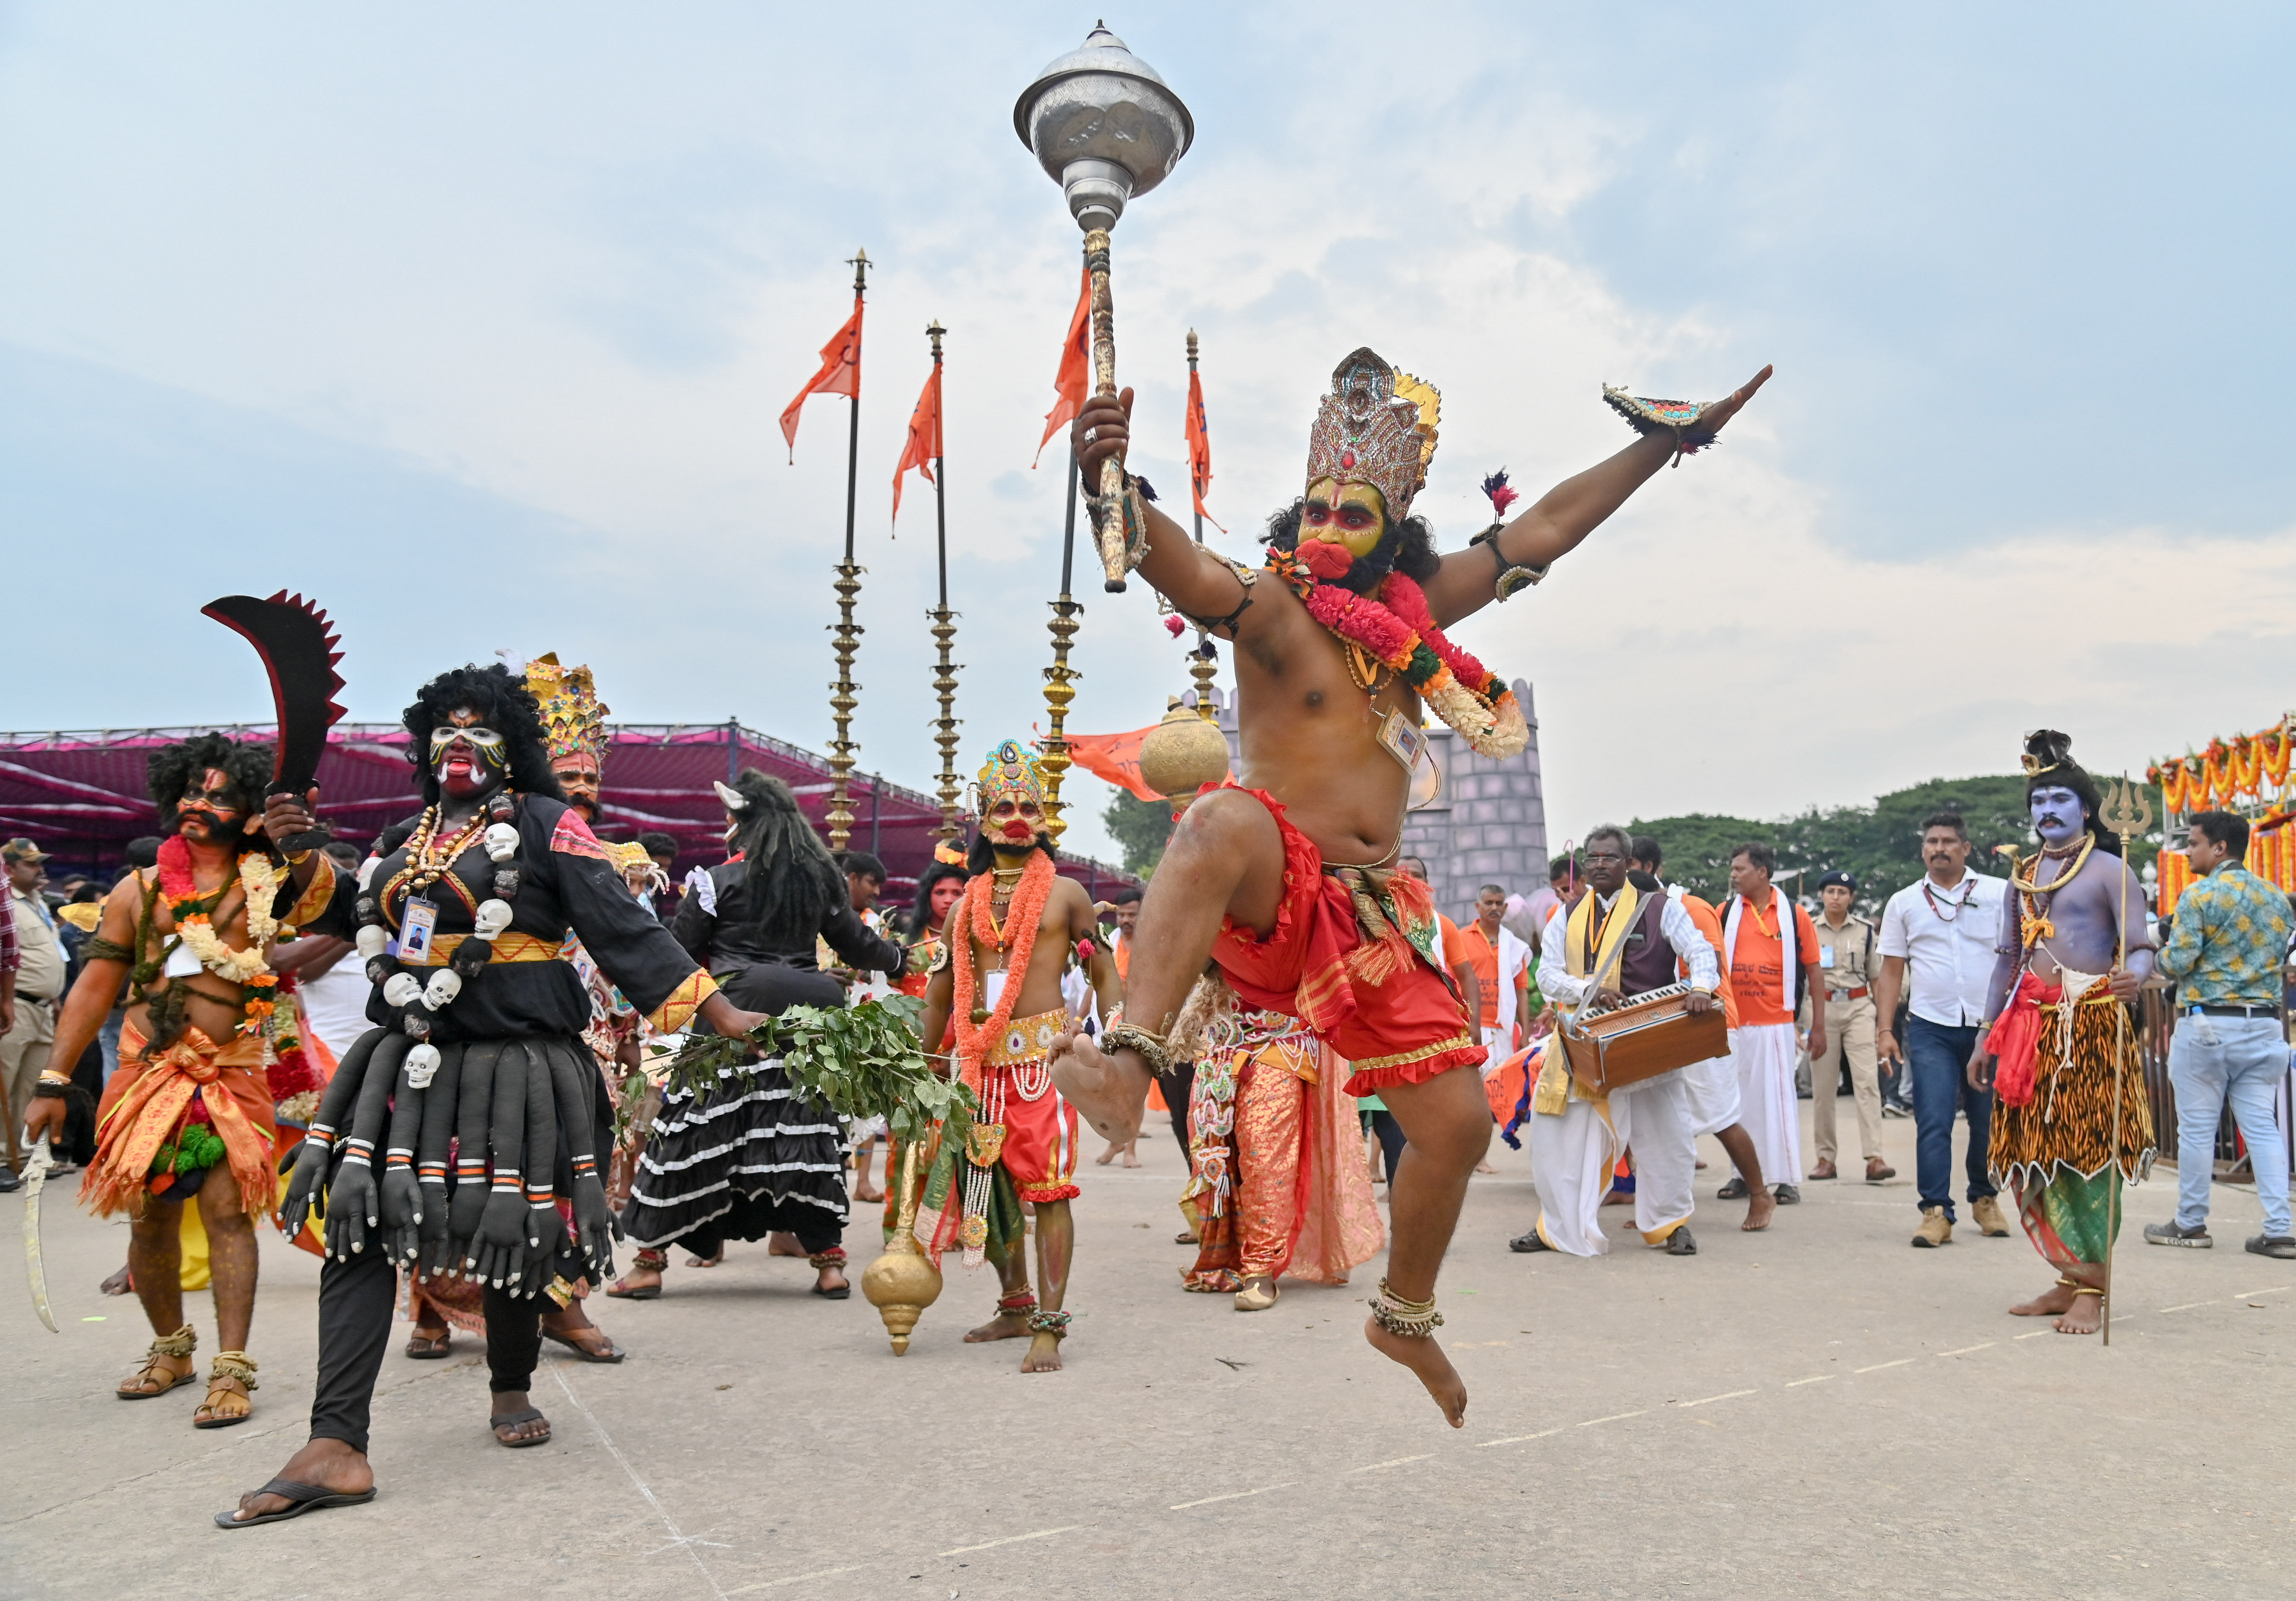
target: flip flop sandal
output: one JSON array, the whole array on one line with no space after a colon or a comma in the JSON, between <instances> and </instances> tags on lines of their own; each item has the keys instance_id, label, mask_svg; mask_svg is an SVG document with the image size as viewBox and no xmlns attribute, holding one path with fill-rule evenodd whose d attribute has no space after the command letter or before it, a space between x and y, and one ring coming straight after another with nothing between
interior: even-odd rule
<instances>
[{"instance_id":1,"label":"flip flop sandal","mask_svg":"<svg viewBox=\"0 0 2296 1601\"><path fill-rule=\"evenodd\" d=\"M291 1504L287 1508L247 1518L238 1518L230 1511L213 1515L216 1525L226 1530L250 1528L294 1518L311 1511L365 1504L373 1500L377 1493L373 1488L355 1492L342 1492L282 1478L274 1478L254 1493L275 1495L288 1498Z\"/></svg>"},{"instance_id":2,"label":"flip flop sandal","mask_svg":"<svg viewBox=\"0 0 2296 1601\"><path fill-rule=\"evenodd\" d=\"M641 1301L649 1301L660 1298L664 1287L659 1283L650 1285L625 1288L619 1280L615 1285L608 1286L604 1293L609 1298Z\"/></svg>"},{"instance_id":3,"label":"flip flop sandal","mask_svg":"<svg viewBox=\"0 0 2296 1601\"><path fill-rule=\"evenodd\" d=\"M528 1408L512 1414L489 1417L488 1425L498 1443L511 1449L521 1449L547 1443L552 1437L550 1433L521 1439L504 1439L499 1431L535 1421L547 1421L541 1410Z\"/></svg>"},{"instance_id":4,"label":"flip flop sandal","mask_svg":"<svg viewBox=\"0 0 2296 1601\"><path fill-rule=\"evenodd\" d=\"M844 1300L850 1297L851 1288L849 1282L846 1285L832 1288L824 1288L817 1283L809 1291L814 1295L827 1300Z\"/></svg>"},{"instance_id":5,"label":"flip flop sandal","mask_svg":"<svg viewBox=\"0 0 2296 1601\"><path fill-rule=\"evenodd\" d=\"M603 1353L585 1346L569 1334L545 1327L541 1331L542 1336L571 1351L582 1360L594 1363L618 1364L625 1359L627 1353L613 1343L611 1335L607 1337L606 1348Z\"/></svg>"},{"instance_id":6,"label":"flip flop sandal","mask_svg":"<svg viewBox=\"0 0 2296 1601\"><path fill-rule=\"evenodd\" d=\"M433 1339L418 1333L409 1339L404 1350L404 1356L413 1359L439 1359L450 1355L451 1334Z\"/></svg>"}]
</instances>

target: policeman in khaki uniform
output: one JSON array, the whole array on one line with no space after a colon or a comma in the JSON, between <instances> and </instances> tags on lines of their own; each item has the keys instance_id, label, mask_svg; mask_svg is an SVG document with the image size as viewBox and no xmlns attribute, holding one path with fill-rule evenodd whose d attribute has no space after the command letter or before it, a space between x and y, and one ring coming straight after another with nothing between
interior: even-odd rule
<instances>
[{"instance_id":1,"label":"policeman in khaki uniform","mask_svg":"<svg viewBox=\"0 0 2296 1601\"><path fill-rule=\"evenodd\" d=\"M1881 1114L1875 1042L1876 1014L1871 989L1875 926L1849 911L1857 883L1849 874L1837 870L1825 873L1818 883L1824 914L1814 921L1818 945L1818 974L1825 1001L1825 1052L1811 1061L1814 1136L1819 1162L1808 1177L1815 1181L1837 1178L1837 1103L1841 1053L1847 1053L1857 1113L1867 1182L1881 1182L1896 1175L1880 1156Z\"/></svg>"}]
</instances>

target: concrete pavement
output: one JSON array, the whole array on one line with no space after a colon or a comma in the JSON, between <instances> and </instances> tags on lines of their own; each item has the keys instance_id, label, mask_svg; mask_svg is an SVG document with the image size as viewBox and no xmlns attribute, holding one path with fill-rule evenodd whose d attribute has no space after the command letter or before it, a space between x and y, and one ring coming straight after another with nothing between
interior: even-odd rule
<instances>
[{"instance_id":1,"label":"concrete pavement","mask_svg":"<svg viewBox=\"0 0 2296 1601\"><path fill-rule=\"evenodd\" d=\"M559 1597L2118 1597L2285 1595L2296 1267L2241 1252L2259 1215L2251 1191L2218 1186L2211 1252L2146 1249L2138 1231L2174 1211L2171 1172L2130 1193L2112 1349L2003 1314L2052 1278L2021 1236L1914 1252L1911 1123L1884 1125L1898 1181L1811 1183L1765 1236L1737 1232L1738 1206L1711 1201L1727 1167L1706 1141L1694 1260L1648 1251L1612 1208L1613 1254L1591 1261L1507 1252L1536 1206L1525 1156L1495 1146L1498 1174L1477 1178L1440 1289L1447 1341L1472 1390L1467 1427L1450 1431L1414 1381L1360 1340L1375 1260L1347 1287L1290 1285L1277 1308L1254 1316L1177 1287L1189 1251L1171 1243L1182 1159L1159 1119L1142 1139L1143 1170L1085 1167L1067 1371L1021 1376L1021 1342L965 1347L958 1336L988 1312L994 1280L955 1267L906 1359L893 1359L871 1307L814 1300L804 1264L736 1244L720 1269L672 1268L663 1301L590 1303L632 1359L600 1367L548 1346L534 1395L556 1425L549 1446L506 1452L485 1431L486 1371L468 1337L441 1363L389 1358L375 1407L376 1502L231 1534L208 1518L273 1474L302 1439L313 1367L316 1262L266 1234L253 1353L263 1365L254 1421L224 1432L191 1430L198 1387L128 1407L111 1396L150 1338L136 1304L94 1288L122 1259L127 1233L49 1196L46 1255L62 1336L39 1328L12 1268L20 1203L0 1197L0 1322L12 1371L0 1413L0 1597L79 1598L191 1594L365 1598L451 1586L547 1587ZM876 1251L873 1227L849 1231L857 1268ZM209 1353L213 1312L202 1294L187 1299Z\"/></svg>"}]
</instances>

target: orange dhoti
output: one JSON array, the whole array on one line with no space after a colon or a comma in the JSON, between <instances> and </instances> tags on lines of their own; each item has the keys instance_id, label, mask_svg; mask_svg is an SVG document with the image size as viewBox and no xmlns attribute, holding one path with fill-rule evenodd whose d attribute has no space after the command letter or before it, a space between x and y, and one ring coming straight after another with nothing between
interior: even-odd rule
<instances>
[{"instance_id":1,"label":"orange dhoti","mask_svg":"<svg viewBox=\"0 0 2296 1601\"><path fill-rule=\"evenodd\" d=\"M1325 866L1316 846L1287 821L1283 805L1266 792L1229 784L1267 807L1281 833L1285 854L1284 891L1274 930L1263 940L1250 928L1225 918L1211 955L1244 1006L1299 1019L1353 1068L1346 1091L1359 1097L1395 1085L1424 1082L1454 1067L1484 1063L1486 1054L1469 1033L1464 1007L1435 954L1439 936L1429 891L1417 880L1369 869Z\"/></svg>"},{"instance_id":2,"label":"orange dhoti","mask_svg":"<svg viewBox=\"0 0 2296 1601\"><path fill-rule=\"evenodd\" d=\"M274 1162L275 1114L263 1062L264 1040L243 1036L220 1046L196 1027L187 1027L175 1043L146 1058L147 1039L132 1022L121 1030L119 1063L98 1106L97 1154L83 1180L79 1198L100 1215L139 1208L160 1149L176 1145L186 1124L195 1093L205 1108L208 1121L223 1144L245 1214L258 1218L271 1214L276 1204L278 1180Z\"/></svg>"}]
</instances>

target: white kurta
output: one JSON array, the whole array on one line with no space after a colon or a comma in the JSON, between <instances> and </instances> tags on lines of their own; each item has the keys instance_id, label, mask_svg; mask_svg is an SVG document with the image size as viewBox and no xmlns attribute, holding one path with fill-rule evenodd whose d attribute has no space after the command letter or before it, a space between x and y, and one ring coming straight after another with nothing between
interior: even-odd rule
<instances>
[{"instance_id":1,"label":"white kurta","mask_svg":"<svg viewBox=\"0 0 2296 1601\"><path fill-rule=\"evenodd\" d=\"M1696 1133L1685 1068L1611 1092L1607 1119L1595 1104L1572 1097L1560 1117L1533 1115L1529 1123L1534 1176L1542 1201L1539 1232L1556 1250L1584 1256L1607 1253L1608 1241L1600 1226L1600 1207L1619 1154L1630 1145L1634 1154L1636 1226L1649 1244L1661 1243L1692 1216ZM1711 991L1718 982L1718 965L1712 948L1677 899L1668 898L1660 926L1694 984ZM1542 991L1560 1006L1573 1007L1586 1000L1593 979L1567 973L1567 917L1559 915L1546 926L1538 978Z\"/></svg>"}]
</instances>

